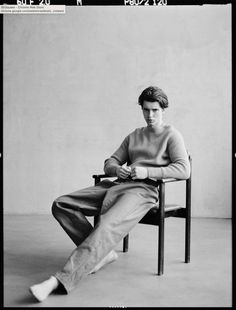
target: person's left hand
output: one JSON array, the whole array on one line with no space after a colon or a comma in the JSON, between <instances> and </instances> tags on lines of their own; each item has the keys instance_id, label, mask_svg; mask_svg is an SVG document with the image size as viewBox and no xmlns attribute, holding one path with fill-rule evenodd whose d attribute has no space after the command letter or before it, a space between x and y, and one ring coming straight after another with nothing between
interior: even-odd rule
<instances>
[{"instance_id":1,"label":"person's left hand","mask_svg":"<svg viewBox=\"0 0 236 310\"><path fill-rule=\"evenodd\" d=\"M143 167L133 167L131 170L131 178L134 179L144 179L148 177L148 172L147 168Z\"/></svg>"}]
</instances>

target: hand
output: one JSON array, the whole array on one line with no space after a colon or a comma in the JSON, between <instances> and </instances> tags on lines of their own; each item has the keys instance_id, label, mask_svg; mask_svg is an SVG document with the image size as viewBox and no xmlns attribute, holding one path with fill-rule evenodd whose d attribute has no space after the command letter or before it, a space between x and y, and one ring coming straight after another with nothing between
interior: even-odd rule
<instances>
[{"instance_id":1,"label":"hand","mask_svg":"<svg viewBox=\"0 0 236 310\"><path fill-rule=\"evenodd\" d=\"M147 168L141 167L133 167L131 171L131 175L132 179L144 179L148 177L148 172Z\"/></svg>"},{"instance_id":2,"label":"hand","mask_svg":"<svg viewBox=\"0 0 236 310\"><path fill-rule=\"evenodd\" d=\"M122 179L126 179L130 174L131 172L131 168L129 167L124 167L120 166L122 167L118 167L116 173L117 171L117 176Z\"/></svg>"}]
</instances>

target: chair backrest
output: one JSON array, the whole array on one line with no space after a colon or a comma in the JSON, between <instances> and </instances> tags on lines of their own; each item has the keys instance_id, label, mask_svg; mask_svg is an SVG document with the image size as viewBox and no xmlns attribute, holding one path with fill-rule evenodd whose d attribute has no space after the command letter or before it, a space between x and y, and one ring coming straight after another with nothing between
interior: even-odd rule
<instances>
[{"instance_id":1,"label":"chair backrest","mask_svg":"<svg viewBox=\"0 0 236 310\"><path fill-rule=\"evenodd\" d=\"M189 179L191 179L192 173L192 159L191 155L189 151L187 151L188 156L190 164L190 175Z\"/></svg>"},{"instance_id":2,"label":"chair backrest","mask_svg":"<svg viewBox=\"0 0 236 310\"><path fill-rule=\"evenodd\" d=\"M190 165L190 177L187 179L190 179L192 174L192 158L190 153L188 149L186 149L187 152Z\"/></svg>"}]
</instances>

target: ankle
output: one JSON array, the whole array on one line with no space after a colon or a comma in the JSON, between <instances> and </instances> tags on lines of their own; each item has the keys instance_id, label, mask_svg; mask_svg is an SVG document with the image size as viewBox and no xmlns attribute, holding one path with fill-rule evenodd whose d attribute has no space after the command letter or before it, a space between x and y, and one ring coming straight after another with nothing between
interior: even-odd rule
<instances>
[{"instance_id":1,"label":"ankle","mask_svg":"<svg viewBox=\"0 0 236 310\"><path fill-rule=\"evenodd\" d=\"M59 286L59 282L57 278L56 277L52 275L52 276L49 277L51 278L47 279L51 282L53 289L55 289Z\"/></svg>"}]
</instances>

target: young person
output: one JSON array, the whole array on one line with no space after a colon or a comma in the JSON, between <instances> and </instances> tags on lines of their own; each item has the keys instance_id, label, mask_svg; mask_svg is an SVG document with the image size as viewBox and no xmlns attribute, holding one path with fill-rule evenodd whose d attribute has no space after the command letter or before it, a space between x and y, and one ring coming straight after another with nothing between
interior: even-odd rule
<instances>
[{"instance_id":1,"label":"young person","mask_svg":"<svg viewBox=\"0 0 236 310\"><path fill-rule=\"evenodd\" d=\"M164 123L163 119L165 111L168 106L168 99L165 93L158 87L151 86L143 90L138 100L147 126L136 129L125 137L119 148L104 162L104 172L110 176L118 177L114 182L108 179L102 181L96 185L59 197L53 202L52 213L62 227L75 244L76 247L67 260L63 268L43 282L30 287L30 291L39 302L47 298L50 293L56 289L62 288L66 294L73 290L84 277L99 270L103 266L117 259L117 255L114 249L117 245L152 207L156 205L159 195L153 181L164 178L172 178L187 179L190 174L190 166L183 138L179 131L172 126ZM99 215L99 222L93 228L85 216Z\"/></svg>"}]
</instances>

